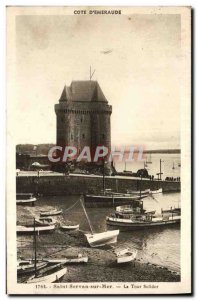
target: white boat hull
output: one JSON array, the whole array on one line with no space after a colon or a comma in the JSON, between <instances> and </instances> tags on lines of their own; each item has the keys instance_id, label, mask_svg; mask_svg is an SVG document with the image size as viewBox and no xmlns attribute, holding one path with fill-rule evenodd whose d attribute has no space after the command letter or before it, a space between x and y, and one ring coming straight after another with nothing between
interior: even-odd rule
<instances>
[{"instance_id":1,"label":"white boat hull","mask_svg":"<svg viewBox=\"0 0 197 300\"><path fill-rule=\"evenodd\" d=\"M128 252L122 255L118 256L117 257L117 263L125 263L129 262L134 261L137 255L137 251L133 251L135 252Z\"/></svg>"},{"instance_id":2,"label":"white boat hull","mask_svg":"<svg viewBox=\"0 0 197 300\"><path fill-rule=\"evenodd\" d=\"M100 233L92 234L85 234L88 242L91 247L98 247L103 246L108 244L112 244L117 242L117 237L119 233L119 230L112 230L114 231L109 231Z\"/></svg>"},{"instance_id":3,"label":"white boat hull","mask_svg":"<svg viewBox=\"0 0 197 300\"><path fill-rule=\"evenodd\" d=\"M42 232L46 232L53 231L55 229L55 225L40 226L36 226L35 229L34 228L33 226L31 227L22 226L18 225L17 228L17 233L22 233L20 234L25 233L23 234L27 233L32 234L34 233L34 230L35 230L36 233Z\"/></svg>"},{"instance_id":4,"label":"white boat hull","mask_svg":"<svg viewBox=\"0 0 197 300\"><path fill-rule=\"evenodd\" d=\"M40 216L42 217L47 216L53 216L62 214L62 210L58 210L60 211L52 211L40 212Z\"/></svg>"},{"instance_id":5,"label":"white boat hull","mask_svg":"<svg viewBox=\"0 0 197 300\"><path fill-rule=\"evenodd\" d=\"M32 276L28 281L27 279L27 284L44 283L52 283L57 281L61 279L67 272L67 268L64 268L60 270L49 275L44 276L40 277L36 277L32 278Z\"/></svg>"},{"instance_id":6,"label":"white boat hull","mask_svg":"<svg viewBox=\"0 0 197 300\"><path fill-rule=\"evenodd\" d=\"M79 258L75 257L77 258L72 258L68 259L70 258L58 259L50 259L46 260L46 262L51 263L59 263L63 264L76 263L87 263L88 261L88 257L83 257Z\"/></svg>"},{"instance_id":7,"label":"white boat hull","mask_svg":"<svg viewBox=\"0 0 197 300\"><path fill-rule=\"evenodd\" d=\"M79 225L61 225L60 227L61 229L66 231L73 230L78 230L79 229Z\"/></svg>"}]
</instances>

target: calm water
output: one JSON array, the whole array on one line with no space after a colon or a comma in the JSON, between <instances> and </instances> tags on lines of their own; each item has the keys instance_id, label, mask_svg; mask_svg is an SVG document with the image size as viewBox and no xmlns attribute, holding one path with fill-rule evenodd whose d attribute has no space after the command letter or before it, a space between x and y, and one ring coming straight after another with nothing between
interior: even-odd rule
<instances>
[{"instance_id":1,"label":"calm water","mask_svg":"<svg viewBox=\"0 0 197 300\"><path fill-rule=\"evenodd\" d=\"M165 179L167 177L180 177L180 174L181 168L177 166L179 165L177 164L181 162L180 155L181 154L151 154L151 158L152 164L148 164L146 168L147 169L149 174L155 176L153 177L157 178L157 174L160 170L160 159L162 160L161 169L163 174L161 179ZM126 163L126 170L129 171L135 172L139 169L144 168L144 161L146 160L140 161L134 160L134 161ZM116 161L115 164L117 171L121 171L125 170L125 163ZM146 154L148 160L150 159L150 155ZM173 165L174 164L175 169L172 169Z\"/></svg>"},{"instance_id":2,"label":"calm water","mask_svg":"<svg viewBox=\"0 0 197 300\"><path fill-rule=\"evenodd\" d=\"M163 228L125 232L120 232L118 239L117 246L127 246L132 247L138 250L138 257L143 262L148 262L167 267L175 271L180 272L180 227L175 226L170 228ZM79 200L79 196L69 196L61 197L44 197L39 199L34 209L38 211L42 209L47 209L52 207L63 210L62 216L55 217L61 220L65 220L74 221L80 223L80 229L84 231L89 231L89 227L81 206L79 202L73 209L68 210L75 202ZM157 155L152 156L152 164L148 165L149 173L155 175L158 171L160 158L164 161L162 164L162 170L164 174L164 178L167 176L172 176L176 177L180 176L180 167L177 166L180 161L180 155ZM154 195L154 199L149 197L144 200L144 208L148 210L155 210L159 213L161 212L161 208L168 209L171 207L180 207L181 205L180 201L181 195L180 193L168 193L166 194L160 194ZM101 232L107 230L106 221L105 223L106 216L113 212L113 208L87 208L87 212L88 214L95 232ZM127 165L127 170L137 171L138 169L143 167L142 162L135 162ZM116 167L119 171L124 169L124 164L116 163ZM175 166L175 170L172 170L173 161Z\"/></svg>"}]
</instances>

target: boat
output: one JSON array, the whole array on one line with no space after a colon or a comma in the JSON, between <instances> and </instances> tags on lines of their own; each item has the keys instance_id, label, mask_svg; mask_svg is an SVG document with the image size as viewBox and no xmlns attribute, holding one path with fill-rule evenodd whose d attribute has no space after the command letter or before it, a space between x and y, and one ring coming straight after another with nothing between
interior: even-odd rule
<instances>
[{"instance_id":1,"label":"boat","mask_svg":"<svg viewBox=\"0 0 197 300\"><path fill-rule=\"evenodd\" d=\"M28 278L26 282L27 284L44 283L52 283L60 280L67 272L67 268L63 267L61 263L59 263L54 266L50 266L45 269L43 269L39 271L37 267L37 251L36 232L36 226L35 217L34 220L34 270L35 274L29 278Z\"/></svg>"},{"instance_id":2,"label":"boat","mask_svg":"<svg viewBox=\"0 0 197 300\"><path fill-rule=\"evenodd\" d=\"M34 231L38 234L40 233L51 232L55 229L55 225L38 226L35 226L35 228L31 225L32 226L27 226L17 225L16 228L17 234L33 234L34 232Z\"/></svg>"},{"instance_id":3,"label":"boat","mask_svg":"<svg viewBox=\"0 0 197 300\"><path fill-rule=\"evenodd\" d=\"M53 209L55 210L45 211L40 212L40 216L42 217L43 216L53 216L57 215L62 214L62 210L61 210Z\"/></svg>"},{"instance_id":4,"label":"boat","mask_svg":"<svg viewBox=\"0 0 197 300\"><path fill-rule=\"evenodd\" d=\"M124 205L131 204L135 201L138 201L148 196L146 195L144 195L140 196L128 194L118 193L105 193L105 192L98 195L85 195L84 198L85 206L88 207L112 207Z\"/></svg>"},{"instance_id":5,"label":"boat","mask_svg":"<svg viewBox=\"0 0 197 300\"><path fill-rule=\"evenodd\" d=\"M74 225L66 224L61 224L60 227L61 229L67 231L74 230L78 230L79 228L79 224Z\"/></svg>"},{"instance_id":6,"label":"boat","mask_svg":"<svg viewBox=\"0 0 197 300\"><path fill-rule=\"evenodd\" d=\"M46 275L41 274L40 276L35 276L35 275L29 278L26 282L27 284L44 283L51 283L58 282L67 272L67 268L65 267L57 271L50 274Z\"/></svg>"},{"instance_id":7,"label":"boat","mask_svg":"<svg viewBox=\"0 0 197 300\"><path fill-rule=\"evenodd\" d=\"M155 190L151 191L150 189L150 195L154 194L158 194L163 192L163 189L161 188L157 189L159 190Z\"/></svg>"},{"instance_id":8,"label":"boat","mask_svg":"<svg viewBox=\"0 0 197 300\"><path fill-rule=\"evenodd\" d=\"M65 264L80 263L86 263L88 262L88 258L87 256L83 256L79 254L78 256L70 258L66 258L54 259L50 259L52 258L44 260L45 261L49 263L58 263Z\"/></svg>"},{"instance_id":9,"label":"boat","mask_svg":"<svg viewBox=\"0 0 197 300\"><path fill-rule=\"evenodd\" d=\"M94 233L93 230L90 220L88 216L85 208L81 198L80 197L80 201L85 215L89 225L91 233L85 234L86 237L88 242L91 247L98 247L110 244L116 243L117 241L117 237L119 234L119 230L115 230L98 233Z\"/></svg>"},{"instance_id":10,"label":"boat","mask_svg":"<svg viewBox=\"0 0 197 300\"><path fill-rule=\"evenodd\" d=\"M154 214L156 213L155 209L154 211L145 211L147 210L143 209L143 206L139 207L136 207L136 208L131 205L124 205L126 206L122 206L116 207L116 213L125 214L144 215L149 214L155 215Z\"/></svg>"},{"instance_id":11,"label":"boat","mask_svg":"<svg viewBox=\"0 0 197 300\"><path fill-rule=\"evenodd\" d=\"M139 191L127 190L128 195L129 194L136 195L148 195L150 193L150 189L147 189L143 191Z\"/></svg>"},{"instance_id":12,"label":"boat","mask_svg":"<svg viewBox=\"0 0 197 300\"><path fill-rule=\"evenodd\" d=\"M56 220L55 220L51 217L40 217L35 219L36 224L41 226L50 225L54 225L56 224Z\"/></svg>"},{"instance_id":13,"label":"boat","mask_svg":"<svg viewBox=\"0 0 197 300\"><path fill-rule=\"evenodd\" d=\"M16 204L19 205L26 205L31 204L33 206L35 202L36 200L37 202L37 198L35 197L34 196L32 193L17 193L16 196Z\"/></svg>"},{"instance_id":14,"label":"boat","mask_svg":"<svg viewBox=\"0 0 197 300\"><path fill-rule=\"evenodd\" d=\"M35 271L35 265L34 261L30 260L22 260L17 262L17 274L19 275L23 275L27 274L32 273ZM47 266L47 262L38 262L37 265L37 270L39 270Z\"/></svg>"},{"instance_id":15,"label":"boat","mask_svg":"<svg viewBox=\"0 0 197 300\"><path fill-rule=\"evenodd\" d=\"M115 226L126 230L132 230L145 229L159 227L165 227L171 225L180 224L181 220L181 216L167 216L157 217L153 218L151 215L147 215L135 218L132 216L124 215L120 216L116 216L112 215L113 216L108 216L106 219L106 223L111 226Z\"/></svg>"},{"instance_id":16,"label":"boat","mask_svg":"<svg viewBox=\"0 0 197 300\"><path fill-rule=\"evenodd\" d=\"M137 255L137 250L130 251L130 250L120 255L117 255L117 263L127 263L135 260Z\"/></svg>"},{"instance_id":17,"label":"boat","mask_svg":"<svg viewBox=\"0 0 197 300\"><path fill-rule=\"evenodd\" d=\"M98 247L110 244L112 244L117 242L117 237L119 234L119 230L111 230L113 231L108 231L100 233L86 234L85 235L90 246L93 247Z\"/></svg>"}]
</instances>

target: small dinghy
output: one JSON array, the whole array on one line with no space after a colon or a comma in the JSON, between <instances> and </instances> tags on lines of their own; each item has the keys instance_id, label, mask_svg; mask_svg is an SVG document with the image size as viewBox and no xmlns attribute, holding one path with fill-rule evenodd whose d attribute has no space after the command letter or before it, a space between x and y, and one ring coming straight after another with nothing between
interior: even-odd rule
<instances>
[{"instance_id":1,"label":"small dinghy","mask_svg":"<svg viewBox=\"0 0 197 300\"><path fill-rule=\"evenodd\" d=\"M65 231L78 230L79 228L79 224L74 224L76 225L72 224L74 225L70 224L62 224L61 223L60 228Z\"/></svg>"},{"instance_id":2,"label":"small dinghy","mask_svg":"<svg viewBox=\"0 0 197 300\"><path fill-rule=\"evenodd\" d=\"M40 226L45 225L54 225L56 224L56 220L52 219L54 218L48 217L38 217L40 218L36 218L35 221L36 225L42 225Z\"/></svg>"},{"instance_id":3,"label":"small dinghy","mask_svg":"<svg viewBox=\"0 0 197 300\"><path fill-rule=\"evenodd\" d=\"M117 256L117 263L125 263L130 262L135 260L137 255L137 250L128 250L130 251L125 251L125 253L118 255Z\"/></svg>"},{"instance_id":4,"label":"small dinghy","mask_svg":"<svg viewBox=\"0 0 197 300\"><path fill-rule=\"evenodd\" d=\"M62 210L61 210L53 209L55 210L45 211L40 212L40 216L42 217L43 216L52 216L62 214Z\"/></svg>"},{"instance_id":5,"label":"small dinghy","mask_svg":"<svg viewBox=\"0 0 197 300\"><path fill-rule=\"evenodd\" d=\"M23 275L27 274L32 273L35 271L35 265L34 261L28 260L22 260L17 262L17 274L19 275ZM47 266L47 262L38 262L36 266L37 268L37 270L39 270Z\"/></svg>"},{"instance_id":6,"label":"small dinghy","mask_svg":"<svg viewBox=\"0 0 197 300\"><path fill-rule=\"evenodd\" d=\"M31 204L33 206L35 202L36 200L37 202L37 198L35 197L34 196L32 193L17 193L16 196L16 204L19 205L26 205Z\"/></svg>"}]
</instances>

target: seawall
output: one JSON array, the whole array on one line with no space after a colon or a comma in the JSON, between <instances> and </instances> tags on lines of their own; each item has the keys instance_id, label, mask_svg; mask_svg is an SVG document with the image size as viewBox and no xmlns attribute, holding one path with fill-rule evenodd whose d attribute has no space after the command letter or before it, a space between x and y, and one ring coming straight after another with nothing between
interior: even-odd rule
<instances>
[{"instance_id":1,"label":"seawall","mask_svg":"<svg viewBox=\"0 0 197 300\"><path fill-rule=\"evenodd\" d=\"M77 174L65 175L57 173L47 172L40 173L38 177L38 172L25 172L17 175L16 178L16 189L17 193L38 193L44 195L69 195L89 193L96 193L101 191L103 186L103 180L102 176L92 175L79 175ZM127 189L138 190L142 190L150 188L152 190L156 190L162 188L164 192L180 192L181 188L181 183L176 181L163 181L144 179L136 178L132 177L114 176L105 176L105 189L111 189L116 192L126 192Z\"/></svg>"}]
</instances>

